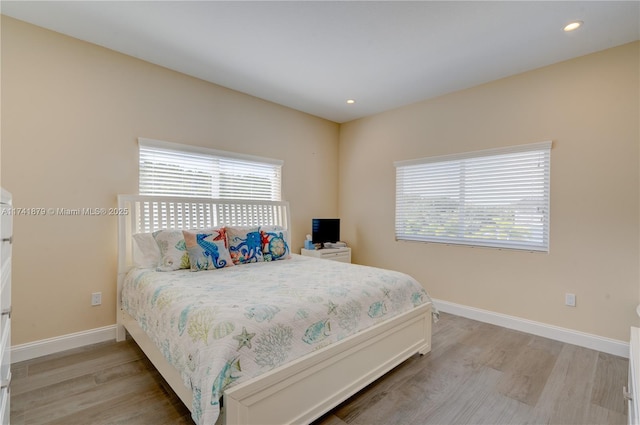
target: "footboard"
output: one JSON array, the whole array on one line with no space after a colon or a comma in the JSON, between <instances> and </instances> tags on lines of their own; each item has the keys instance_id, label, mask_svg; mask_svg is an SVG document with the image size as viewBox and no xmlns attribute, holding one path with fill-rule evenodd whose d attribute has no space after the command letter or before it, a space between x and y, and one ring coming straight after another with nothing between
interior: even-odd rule
<instances>
[{"instance_id":1,"label":"footboard","mask_svg":"<svg viewBox=\"0 0 640 425\"><path fill-rule=\"evenodd\" d=\"M431 317L432 305L428 303L375 327L347 338L338 344L331 345L252 380L234 387L225 392L225 424L275 424L308 423L319 417L405 360L416 353L425 354L431 350Z\"/></svg>"},{"instance_id":2,"label":"footboard","mask_svg":"<svg viewBox=\"0 0 640 425\"><path fill-rule=\"evenodd\" d=\"M253 379L229 389L224 394L224 408L217 424L249 425L288 424L308 423L321 416L416 353L425 354L431 350L432 305L427 303L377 326L366 330ZM123 324L151 361L187 407L191 408L192 391L184 386L179 374L163 357L159 350L132 318L123 312Z\"/></svg>"}]
</instances>

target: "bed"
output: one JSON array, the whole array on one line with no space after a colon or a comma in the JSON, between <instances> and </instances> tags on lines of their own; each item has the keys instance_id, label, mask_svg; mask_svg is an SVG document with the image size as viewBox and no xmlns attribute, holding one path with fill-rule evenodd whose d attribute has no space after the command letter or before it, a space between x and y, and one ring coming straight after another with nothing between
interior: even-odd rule
<instances>
[{"instance_id":1,"label":"bed","mask_svg":"<svg viewBox=\"0 0 640 425\"><path fill-rule=\"evenodd\" d=\"M145 235L165 229L207 229L223 226L237 227L258 226L262 229L276 229L289 247L290 212L288 202L229 200L120 195L118 199L119 233L117 316L118 324L117 338L122 341L128 332L191 412L197 423L256 424L310 423L414 354L430 352L431 343L432 302L419 284L401 273L292 255L287 259L246 264L195 273L182 269L158 271L139 264L134 235ZM363 282L360 290L342 283L348 281ZM204 305L211 294L216 306ZM361 299L351 299L349 291L360 294ZM178 288L187 284L187 292ZM209 320L200 319L208 314Z\"/></svg>"}]
</instances>

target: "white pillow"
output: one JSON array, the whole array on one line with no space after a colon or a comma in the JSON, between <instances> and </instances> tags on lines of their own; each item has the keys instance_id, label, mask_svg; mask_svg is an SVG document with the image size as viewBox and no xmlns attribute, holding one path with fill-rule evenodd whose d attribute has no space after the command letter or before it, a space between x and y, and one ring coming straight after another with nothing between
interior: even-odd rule
<instances>
[{"instance_id":1,"label":"white pillow","mask_svg":"<svg viewBox=\"0 0 640 425\"><path fill-rule=\"evenodd\" d=\"M134 244L133 245L133 260L134 266L141 268L148 268L155 269L159 264L161 260L161 254L159 246L151 233L139 233L133 235Z\"/></svg>"}]
</instances>

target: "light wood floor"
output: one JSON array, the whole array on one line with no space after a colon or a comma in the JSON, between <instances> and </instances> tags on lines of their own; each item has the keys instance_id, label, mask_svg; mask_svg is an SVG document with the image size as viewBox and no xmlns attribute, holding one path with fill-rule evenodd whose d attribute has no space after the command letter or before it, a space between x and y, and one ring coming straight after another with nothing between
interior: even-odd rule
<instances>
[{"instance_id":1,"label":"light wood floor","mask_svg":"<svg viewBox=\"0 0 640 425\"><path fill-rule=\"evenodd\" d=\"M446 314L433 329L432 352L425 356L415 356L317 421L313 425L379 424L626 424L626 413L621 389L626 384L628 363L626 359ZM188 410L171 391L134 343L129 342L100 344L15 364L12 369L11 425L34 424L88 425L93 424L193 424Z\"/></svg>"}]
</instances>

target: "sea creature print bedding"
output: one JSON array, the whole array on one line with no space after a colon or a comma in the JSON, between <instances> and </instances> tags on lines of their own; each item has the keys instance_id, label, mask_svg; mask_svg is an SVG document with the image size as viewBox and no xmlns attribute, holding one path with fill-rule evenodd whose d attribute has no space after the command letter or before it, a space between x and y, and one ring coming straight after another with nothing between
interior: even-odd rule
<instances>
[{"instance_id":1,"label":"sea creature print bedding","mask_svg":"<svg viewBox=\"0 0 640 425\"><path fill-rule=\"evenodd\" d=\"M240 266L196 272L181 270L166 272L135 268L128 273L122 292L122 307L134 318L160 349L166 359L181 373L184 383L193 393L192 415L197 424L214 424L220 412L220 401L225 388L259 375L398 314L430 301L429 296L417 281L404 273L293 255L291 260L245 264Z\"/></svg>"}]
</instances>

